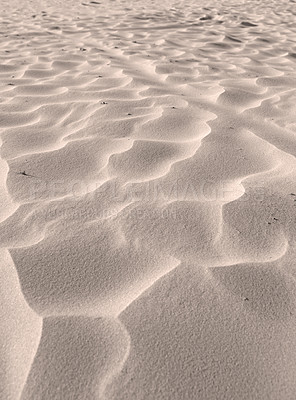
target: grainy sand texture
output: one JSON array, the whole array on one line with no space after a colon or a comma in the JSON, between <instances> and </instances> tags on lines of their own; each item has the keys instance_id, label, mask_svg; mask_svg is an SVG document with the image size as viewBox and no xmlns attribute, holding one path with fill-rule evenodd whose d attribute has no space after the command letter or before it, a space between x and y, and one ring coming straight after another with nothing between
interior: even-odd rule
<instances>
[{"instance_id":1,"label":"grainy sand texture","mask_svg":"<svg viewBox=\"0 0 296 400\"><path fill-rule=\"evenodd\" d=\"M138 0L1 0L0 15L0 400L294 400L296 396L296 245L296 0L187 0L175 1Z\"/></svg>"}]
</instances>

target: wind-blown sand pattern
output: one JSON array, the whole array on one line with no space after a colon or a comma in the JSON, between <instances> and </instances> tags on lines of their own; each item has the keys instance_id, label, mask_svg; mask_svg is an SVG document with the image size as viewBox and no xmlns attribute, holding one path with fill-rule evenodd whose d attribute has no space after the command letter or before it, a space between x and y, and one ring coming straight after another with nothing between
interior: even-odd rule
<instances>
[{"instance_id":1,"label":"wind-blown sand pattern","mask_svg":"<svg viewBox=\"0 0 296 400\"><path fill-rule=\"evenodd\" d=\"M296 392L296 327L295 310L296 288L296 132L296 2L267 0L197 2L101 0L3 1L0 7L0 83L0 177L1 343L0 398L7 400L51 399L170 400L293 400Z\"/></svg>"}]
</instances>

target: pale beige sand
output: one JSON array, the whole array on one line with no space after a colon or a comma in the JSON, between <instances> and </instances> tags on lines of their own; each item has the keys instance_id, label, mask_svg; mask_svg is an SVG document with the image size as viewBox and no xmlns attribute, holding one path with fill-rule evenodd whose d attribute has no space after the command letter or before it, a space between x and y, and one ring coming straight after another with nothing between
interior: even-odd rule
<instances>
[{"instance_id":1,"label":"pale beige sand","mask_svg":"<svg viewBox=\"0 0 296 400\"><path fill-rule=\"evenodd\" d=\"M296 288L296 132L296 1L199 1L53 0L2 0L0 8L0 131L1 137L0 186L1 343L0 400L62 400L99 399L122 400L293 400L296 392L296 325L295 310Z\"/></svg>"}]
</instances>

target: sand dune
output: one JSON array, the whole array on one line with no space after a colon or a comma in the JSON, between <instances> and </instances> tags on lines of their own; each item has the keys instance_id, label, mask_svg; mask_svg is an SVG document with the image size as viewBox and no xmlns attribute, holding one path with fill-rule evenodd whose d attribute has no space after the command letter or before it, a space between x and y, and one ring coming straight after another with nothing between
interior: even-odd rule
<instances>
[{"instance_id":1,"label":"sand dune","mask_svg":"<svg viewBox=\"0 0 296 400\"><path fill-rule=\"evenodd\" d=\"M296 174L295 64L296 58L295 2L212 0L205 5L200 2L142 1L131 3L124 0L91 1L69 0L7 2L1 2L0 73L0 179L1 343L0 398L11 400L48 399L110 399L293 400L296 392L295 338Z\"/></svg>"}]
</instances>

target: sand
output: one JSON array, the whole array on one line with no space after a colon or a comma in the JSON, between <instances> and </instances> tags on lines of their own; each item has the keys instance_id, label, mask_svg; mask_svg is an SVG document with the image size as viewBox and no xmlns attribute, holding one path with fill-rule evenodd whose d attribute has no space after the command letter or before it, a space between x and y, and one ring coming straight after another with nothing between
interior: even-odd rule
<instances>
[{"instance_id":1,"label":"sand","mask_svg":"<svg viewBox=\"0 0 296 400\"><path fill-rule=\"evenodd\" d=\"M84 399L131 400L293 400L296 392L296 324L295 311L296 289L296 116L296 2L292 0L203 1L49 0L2 0L0 7L0 206L0 297L0 396L1 400L80 400Z\"/></svg>"}]
</instances>

